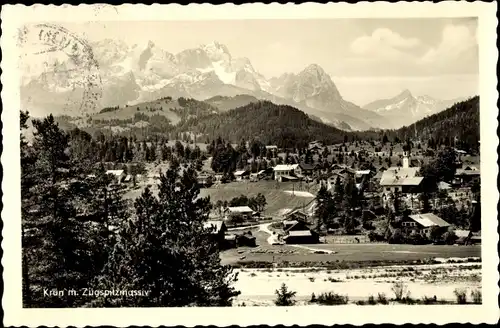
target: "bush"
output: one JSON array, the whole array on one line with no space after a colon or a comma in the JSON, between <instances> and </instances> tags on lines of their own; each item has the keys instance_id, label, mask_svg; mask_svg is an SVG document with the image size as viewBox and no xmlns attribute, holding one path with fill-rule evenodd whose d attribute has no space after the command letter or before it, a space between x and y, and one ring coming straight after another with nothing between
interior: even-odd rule
<instances>
[{"instance_id":1,"label":"bush","mask_svg":"<svg viewBox=\"0 0 500 328\"><path fill-rule=\"evenodd\" d=\"M391 244L400 244L404 243L404 236L400 229L395 229L391 236L390 235L389 242Z\"/></svg>"},{"instance_id":2,"label":"bush","mask_svg":"<svg viewBox=\"0 0 500 328\"><path fill-rule=\"evenodd\" d=\"M368 304L373 305L375 305L377 303L373 295L370 295L368 299Z\"/></svg>"},{"instance_id":3,"label":"bush","mask_svg":"<svg viewBox=\"0 0 500 328\"><path fill-rule=\"evenodd\" d=\"M422 303L426 305L433 304L437 303L437 298L434 294L434 297L430 297L424 296L422 299Z\"/></svg>"},{"instance_id":4,"label":"bush","mask_svg":"<svg viewBox=\"0 0 500 328\"><path fill-rule=\"evenodd\" d=\"M310 302L313 303L315 303L317 300L315 295L314 292L313 292L311 296Z\"/></svg>"},{"instance_id":5,"label":"bush","mask_svg":"<svg viewBox=\"0 0 500 328\"><path fill-rule=\"evenodd\" d=\"M371 231L368 233L368 237L370 241L370 242L381 241L385 240L384 239L384 236L373 231Z\"/></svg>"},{"instance_id":6,"label":"bush","mask_svg":"<svg viewBox=\"0 0 500 328\"><path fill-rule=\"evenodd\" d=\"M293 291L289 291L285 283L283 283L280 288L280 289L275 291L277 298L275 301L275 305L280 306L291 306L295 304L295 302L294 298L296 294L297 293Z\"/></svg>"},{"instance_id":7,"label":"bush","mask_svg":"<svg viewBox=\"0 0 500 328\"><path fill-rule=\"evenodd\" d=\"M393 284L392 288L391 288L394 293L396 302L397 301L401 301L403 298L407 293L407 287L404 283L400 282L397 282Z\"/></svg>"},{"instance_id":8,"label":"bush","mask_svg":"<svg viewBox=\"0 0 500 328\"><path fill-rule=\"evenodd\" d=\"M482 302L482 293L481 291L476 289L471 291L471 298L473 299L473 303L476 304L481 304Z\"/></svg>"},{"instance_id":9,"label":"bush","mask_svg":"<svg viewBox=\"0 0 500 328\"><path fill-rule=\"evenodd\" d=\"M377 298L378 303L383 304L385 305L389 303L385 294L383 293L378 293L378 300Z\"/></svg>"},{"instance_id":10,"label":"bush","mask_svg":"<svg viewBox=\"0 0 500 328\"><path fill-rule=\"evenodd\" d=\"M348 298L347 296L343 296L339 294L328 292L329 293L324 293L320 294L317 298L317 303L324 305L338 305L347 304L348 302Z\"/></svg>"},{"instance_id":11,"label":"bush","mask_svg":"<svg viewBox=\"0 0 500 328\"><path fill-rule=\"evenodd\" d=\"M463 289L456 289L455 288L454 293L456 297L458 305L459 304L466 304L467 302L467 290Z\"/></svg>"},{"instance_id":12,"label":"bush","mask_svg":"<svg viewBox=\"0 0 500 328\"><path fill-rule=\"evenodd\" d=\"M413 234L407 237L407 243L415 245L421 245L429 243L429 240L425 237L419 234Z\"/></svg>"},{"instance_id":13,"label":"bush","mask_svg":"<svg viewBox=\"0 0 500 328\"><path fill-rule=\"evenodd\" d=\"M442 237L446 244L451 245L453 245L456 241L458 238L454 232L452 231L448 231L443 234L443 237Z\"/></svg>"}]
</instances>

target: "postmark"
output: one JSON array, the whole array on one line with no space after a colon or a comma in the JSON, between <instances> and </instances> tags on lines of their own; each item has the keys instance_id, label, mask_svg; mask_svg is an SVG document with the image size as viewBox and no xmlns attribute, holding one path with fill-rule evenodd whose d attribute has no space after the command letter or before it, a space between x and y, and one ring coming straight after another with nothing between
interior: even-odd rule
<instances>
[{"instance_id":1,"label":"postmark","mask_svg":"<svg viewBox=\"0 0 500 328\"><path fill-rule=\"evenodd\" d=\"M90 44L81 37L61 26L49 23L42 23L29 26L24 26L19 29L18 45L21 49L21 66L36 67L35 70L42 71L40 84L45 88L52 88L64 95L64 111L75 112L83 114L90 113L95 110L102 95L102 82L99 70L99 64L95 58Z\"/></svg>"}]
</instances>

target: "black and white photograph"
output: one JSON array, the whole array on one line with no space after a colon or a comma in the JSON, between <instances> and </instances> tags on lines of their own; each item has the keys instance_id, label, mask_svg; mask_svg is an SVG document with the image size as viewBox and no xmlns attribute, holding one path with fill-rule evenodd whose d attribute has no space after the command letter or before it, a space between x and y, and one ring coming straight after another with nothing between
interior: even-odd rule
<instances>
[{"instance_id":1,"label":"black and white photograph","mask_svg":"<svg viewBox=\"0 0 500 328\"><path fill-rule=\"evenodd\" d=\"M145 16L170 6L140 7L132 19L135 5L117 6L6 8L27 13L24 20L10 23L12 33L2 36L2 53L13 49L13 106L4 108L3 194L15 185L11 201L4 197L2 220L15 222L4 226L2 249L8 254L10 241L19 249L10 256L20 265L14 271L18 311L57 309L69 316L76 309L213 308L219 317L236 309L264 317L282 309L286 313L351 309L344 315L417 308L424 312L477 313L463 322L496 322L498 285L489 284L498 260L496 207L498 201L496 153L496 61L499 53L487 52L495 43L495 33L486 41L485 22L497 21L481 14L497 7L455 2L456 15L441 8L442 15L417 15L419 6L409 17L390 15L313 17L293 16L302 5L274 5L276 15L245 17L241 8L206 5L220 14L196 19L201 7L174 9L187 16ZM7 204L18 209L7 215ZM6 145L6 133L10 133L12 145ZM2 85L12 81L2 74ZM10 320L21 323L21 314ZM396 12L399 4L387 4ZM487 54L493 56L484 69ZM450 314L446 322L456 322Z\"/></svg>"}]
</instances>

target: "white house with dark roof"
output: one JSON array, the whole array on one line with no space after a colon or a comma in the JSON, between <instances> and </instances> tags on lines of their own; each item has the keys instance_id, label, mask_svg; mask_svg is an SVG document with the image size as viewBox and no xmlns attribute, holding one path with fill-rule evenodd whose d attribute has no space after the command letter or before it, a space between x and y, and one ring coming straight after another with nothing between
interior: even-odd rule
<instances>
[{"instance_id":1,"label":"white house with dark roof","mask_svg":"<svg viewBox=\"0 0 500 328\"><path fill-rule=\"evenodd\" d=\"M239 170L234 172L234 176L237 182L238 181L242 181L248 177L249 177L250 173L249 171L245 170Z\"/></svg>"},{"instance_id":2,"label":"white house with dark roof","mask_svg":"<svg viewBox=\"0 0 500 328\"><path fill-rule=\"evenodd\" d=\"M380 186L383 188L383 192L385 195L396 192L406 193L417 192L418 188L421 184L424 178L417 176L420 169L419 167L391 167L383 172L380 182Z\"/></svg>"},{"instance_id":3,"label":"white house with dark roof","mask_svg":"<svg viewBox=\"0 0 500 328\"><path fill-rule=\"evenodd\" d=\"M250 219L256 212L248 206L237 206L233 207L227 207L224 212L225 212L225 220L229 220L237 216L243 217L245 219Z\"/></svg>"}]
</instances>

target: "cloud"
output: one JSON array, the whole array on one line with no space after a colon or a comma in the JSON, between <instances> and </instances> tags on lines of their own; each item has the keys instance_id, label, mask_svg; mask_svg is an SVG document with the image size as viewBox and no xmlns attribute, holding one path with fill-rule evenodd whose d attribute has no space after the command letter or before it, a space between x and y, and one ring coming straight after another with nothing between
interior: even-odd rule
<instances>
[{"instance_id":1,"label":"cloud","mask_svg":"<svg viewBox=\"0 0 500 328\"><path fill-rule=\"evenodd\" d=\"M470 30L467 26L461 25L448 25L443 28L441 43L438 46L431 48L421 57L420 62L423 64L450 64L450 61L458 59L465 53L471 51L476 51L477 45L476 33Z\"/></svg>"},{"instance_id":2,"label":"cloud","mask_svg":"<svg viewBox=\"0 0 500 328\"><path fill-rule=\"evenodd\" d=\"M406 38L395 32L387 28L380 28L375 30L374 30L372 34L368 36L362 36L356 39L351 43L350 48L353 53L357 55L365 55L376 56L384 58L393 59L403 56L408 56L404 50L408 50L416 47L421 44L420 40L416 38Z\"/></svg>"}]
</instances>

